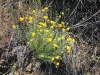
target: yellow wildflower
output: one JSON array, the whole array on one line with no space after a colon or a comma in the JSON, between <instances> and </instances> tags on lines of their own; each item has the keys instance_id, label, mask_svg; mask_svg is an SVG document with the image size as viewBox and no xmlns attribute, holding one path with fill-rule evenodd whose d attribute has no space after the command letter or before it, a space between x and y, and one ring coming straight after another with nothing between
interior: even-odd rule
<instances>
[{"instance_id":1,"label":"yellow wildflower","mask_svg":"<svg viewBox=\"0 0 100 75\"><path fill-rule=\"evenodd\" d=\"M47 11L48 9L48 7L46 7L43 9Z\"/></svg>"},{"instance_id":2,"label":"yellow wildflower","mask_svg":"<svg viewBox=\"0 0 100 75\"><path fill-rule=\"evenodd\" d=\"M61 23L63 26L65 24L62 20Z\"/></svg>"},{"instance_id":3,"label":"yellow wildflower","mask_svg":"<svg viewBox=\"0 0 100 75\"><path fill-rule=\"evenodd\" d=\"M40 25L43 25L43 22L39 22Z\"/></svg>"},{"instance_id":4,"label":"yellow wildflower","mask_svg":"<svg viewBox=\"0 0 100 75\"><path fill-rule=\"evenodd\" d=\"M57 68L60 64L58 61L56 64Z\"/></svg>"},{"instance_id":5,"label":"yellow wildflower","mask_svg":"<svg viewBox=\"0 0 100 75\"><path fill-rule=\"evenodd\" d=\"M36 13L36 10L32 10L33 13Z\"/></svg>"},{"instance_id":6,"label":"yellow wildflower","mask_svg":"<svg viewBox=\"0 0 100 75\"><path fill-rule=\"evenodd\" d=\"M28 16L26 16L25 19L28 20Z\"/></svg>"},{"instance_id":7,"label":"yellow wildflower","mask_svg":"<svg viewBox=\"0 0 100 75\"><path fill-rule=\"evenodd\" d=\"M70 27L67 27L66 30L69 31L70 29Z\"/></svg>"},{"instance_id":8,"label":"yellow wildflower","mask_svg":"<svg viewBox=\"0 0 100 75\"><path fill-rule=\"evenodd\" d=\"M15 29L16 29L16 25L12 25L12 28Z\"/></svg>"},{"instance_id":9,"label":"yellow wildflower","mask_svg":"<svg viewBox=\"0 0 100 75\"><path fill-rule=\"evenodd\" d=\"M67 51L68 54L70 54L70 51Z\"/></svg>"},{"instance_id":10,"label":"yellow wildflower","mask_svg":"<svg viewBox=\"0 0 100 75\"><path fill-rule=\"evenodd\" d=\"M40 25L36 26L41 29L43 27Z\"/></svg>"},{"instance_id":11,"label":"yellow wildflower","mask_svg":"<svg viewBox=\"0 0 100 75\"><path fill-rule=\"evenodd\" d=\"M30 42L34 41L32 40L34 39L30 39Z\"/></svg>"},{"instance_id":12,"label":"yellow wildflower","mask_svg":"<svg viewBox=\"0 0 100 75\"><path fill-rule=\"evenodd\" d=\"M22 21L24 20L24 17L20 17L19 20Z\"/></svg>"},{"instance_id":13,"label":"yellow wildflower","mask_svg":"<svg viewBox=\"0 0 100 75\"><path fill-rule=\"evenodd\" d=\"M61 18L61 15L59 15L59 18Z\"/></svg>"},{"instance_id":14,"label":"yellow wildflower","mask_svg":"<svg viewBox=\"0 0 100 75\"><path fill-rule=\"evenodd\" d=\"M43 16L44 19L48 19L48 16Z\"/></svg>"},{"instance_id":15,"label":"yellow wildflower","mask_svg":"<svg viewBox=\"0 0 100 75\"><path fill-rule=\"evenodd\" d=\"M32 35L33 37L37 35L36 34L35 32L32 32Z\"/></svg>"},{"instance_id":16,"label":"yellow wildflower","mask_svg":"<svg viewBox=\"0 0 100 75\"><path fill-rule=\"evenodd\" d=\"M31 16L29 16L29 20L33 20L33 17Z\"/></svg>"},{"instance_id":17,"label":"yellow wildflower","mask_svg":"<svg viewBox=\"0 0 100 75\"><path fill-rule=\"evenodd\" d=\"M48 42L52 42L52 38L48 38L47 40Z\"/></svg>"},{"instance_id":18,"label":"yellow wildflower","mask_svg":"<svg viewBox=\"0 0 100 75\"><path fill-rule=\"evenodd\" d=\"M32 23L34 21L30 20L29 19L29 23Z\"/></svg>"},{"instance_id":19,"label":"yellow wildflower","mask_svg":"<svg viewBox=\"0 0 100 75\"><path fill-rule=\"evenodd\" d=\"M71 46L67 46L65 47L67 51L70 51L71 50Z\"/></svg>"},{"instance_id":20,"label":"yellow wildflower","mask_svg":"<svg viewBox=\"0 0 100 75\"><path fill-rule=\"evenodd\" d=\"M55 26L50 26L51 29L55 28L53 27Z\"/></svg>"},{"instance_id":21,"label":"yellow wildflower","mask_svg":"<svg viewBox=\"0 0 100 75\"><path fill-rule=\"evenodd\" d=\"M59 46L57 44L53 44L53 48L57 48Z\"/></svg>"},{"instance_id":22,"label":"yellow wildflower","mask_svg":"<svg viewBox=\"0 0 100 75\"><path fill-rule=\"evenodd\" d=\"M47 21L50 23L50 22L49 18Z\"/></svg>"},{"instance_id":23,"label":"yellow wildflower","mask_svg":"<svg viewBox=\"0 0 100 75\"><path fill-rule=\"evenodd\" d=\"M42 12L45 12L45 9L42 9Z\"/></svg>"},{"instance_id":24,"label":"yellow wildflower","mask_svg":"<svg viewBox=\"0 0 100 75\"><path fill-rule=\"evenodd\" d=\"M69 37L68 39L67 37L67 42L71 42L71 40L74 44L75 40L75 39Z\"/></svg>"},{"instance_id":25,"label":"yellow wildflower","mask_svg":"<svg viewBox=\"0 0 100 75\"><path fill-rule=\"evenodd\" d=\"M65 35L62 35L61 39L64 40L65 39Z\"/></svg>"},{"instance_id":26,"label":"yellow wildflower","mask_svg":"<svg viewBox=\"0 0 100 75\"><path fill-rule=\"evenodd\" d=\"M60 41L61 40L58 36L57 40Z\"/></svg>"},{"instance_id":27,"label":"yellow wildflower","mask_svg":"<svg viewBox=\"0 0 100 75\"><path fill-rule=\"evenodd\" d=\"M61 12L61 15L64 15L64 12Z\"/></svg>"},{"instance_id":28,"label":"yellow wildflower","mask_svg":"<svg viewBox=\"0 0 100 75\"><path fill-rule=\"evenodd\" d=\"M73 44L75 41L75 39L72 39Z\"/></svg>"},{"instance_id":29,"label":"yellow wildflower","mask_svg":"<svg viewBox=\"0 0 100 75\"><path fill-rule=\"evenodd\" d=\"M46 30L43 31L47 33L50 31L46 29Z\"/></svg>"},{"instance_id":30,"label":"yellow wildflower","mask_svg":"<svg viewBox=\"0 0 100 75\"><path fill-rule=\"evenodd\" d=\"M59 27L63 27L63 25L61 24L59 24Z\"/></svg>"},{"instance_id":31,"label":"yellow wildflower","mask_svg":"<svg viewBox=\"0 0 100 75\"><path fill-rule=\"evenodd\" d=\"M67 37L67 42L69 42L73 39L69 37L68 39Z\"/></svg>"},{"instance_id":32,"label":"yellow wildflower","mask_svg":"<svg viewBox=\"0 0 100 75\"><path fill-rule=\"evenodd\" d=\"M55 59L53 56L51 59L52 63Z\"/></svg>"},{"instance_id":33,"label":"yellow wildflower","mask_svg":"<svg viewBox=\"0 0 100 75\"><path fill-rule=\"evenodd\" d=\"M62 32L65 32L66 31L65 28L62 28Z\"/></svg>"},{"instance_id":34,"label":"yellow wildflower","mask_svg":"<svg viewBox=\"0 0 100 75\"><path fill-rule=\"evenodd\" d=\"M41 24L45 27L46 25L47 27L46 23Z\"/></svg>"},{"instance_id":35,"label":"yellow wildflower","mask_svg":"<svg viewBox=\"0 0 100 75\"><path fill-rule=\"evenodd\" d=\"M60 56L56 56L55 59L58 60L60 59Z\"/></svg>"},{"instance_id":36,"label":"yellow wildflower","mask_svg":"<svg viewBox=\"0 0 100 75\"><path fill-rule=\"evenodd\" d=\"M50 23L54 25L56 24L56 22L51 20Z\"/></svg>"},{"instance_id":37,"label":"yellow wildflower","mask_svg":"<svg viewBox=\"0 0 100 75\"><path fill-rule=\"evenodd\" d=\"M52 37L53 35L51 32L50 36Z\"/></svg>"},{"instance_id":38,"label":"yellow wildflower","mask_svg":"<svg viewBox=\"0 0 100 75\"><path fill-rule=\"evenodd\" d=\"M41 29L38 31L43 32L43 30Z\"/></svg>"}]
</instances>

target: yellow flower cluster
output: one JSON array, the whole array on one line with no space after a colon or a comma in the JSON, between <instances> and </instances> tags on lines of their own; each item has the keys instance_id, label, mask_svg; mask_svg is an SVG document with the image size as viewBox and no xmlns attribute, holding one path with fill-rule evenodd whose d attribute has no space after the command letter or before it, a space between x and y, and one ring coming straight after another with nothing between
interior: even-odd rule
<instances>
[{"instance_id":1,"label":"yellow flower cluster","mask_svg":"<svg viewBox=\"0 0 100 75\"><path fill-rule=\"evenodd\" d=\"M68 39L67 37L67 42L73 42L74 44L75 41L76 40L70 37Z\"/></svg>"},{"instance_id":2,"label":"yellow flower cluster","mask_svg":"<svg viewBox=\"0 0 100 75\"><path fill-rule=\"evenodd\" d=\"M53 27L55 26L50 26L51 29L55 28Z\"/></svg>"},{"instance_id":3,"label":"yellow flower cluster","mask_svg":"<svg viewBox=\"0 0 100 75\"><path fill-rule=\"evenodd\" d=\"M64 15L64 12L61 12L61 15Z\"/></svg>"},{"instance_id":4,"label":"yellow flower cluster","mask_svg":"<svg viewBox=\"0 0 100 75\"><path fill-rule=\"evenodd\" d=\"M57 68L60 64L58 61L56 64L56 66Z\"/></svg>"},{"instance_id":5,"label":"yellow flower cluster","mask_svg":"<svg viewBox=\"0 0 100 75\"><path fill-rule=\"evenodd\" d=\"M43 32L43 30L41 29L38 31Z\"/></svg>"},{"instance_id":6,"label":"yellow flower cluster","mask_svg":"<svg viewBox=\"0 0 100 75\"><path fill-rule=\"evenodd\" d=\"M52 57L51 60L52 62L56 60L60 60L60 56L55 56L57 57Z\"/></svg>"},{"instance_id":7,"label":"yellow flower cluster","mask_svg":"<svg viewBox=\"0 0 100 75\"><path fill-rule=\"evenodd\" d=\"M47 26L48 25L44 22L39 22L37 26L37 27L41 29L42 28Z\"/></svg>"},{"instance_id":8,"label":"yellow flower cluster","mask_svg":"<svg viewBox=\"0 0 100 75\"><path fill-rule=\"evenodd\" d=\"M51 60L53 62L55 59L53 56Z\"/></svg>"},{"instance_id":9,"label":"yellow flower cluster","mask_svg":"<svg viewBox=\"0 0 100 75\"><path fill-rule=\"evenodd\" d=\"M67 51L67 53L69 53L70 55L71 47L72 46L65 46L65 47Z\"/></svg>"},{"instance_id":10,"label":"yellow flower cluster","mask_svg":"<svg viewBox=\"0 0 100 75\"><path fill-rule=\"evenodd\" d=\"M62 28L62 32L65 32L67 30L64 28Z\"/></svg>"},{"instance_id":11,"label":"yellow flower cluster","mask_svg":"<svg viewBox=\"0 0 100 75\"><path fill-rule=\"evenodd\" d=\"M65 35L62 35L61 39L64 40L65 39Z\"/></svg>"},{"instance_id":12,"label":"yellow flower cluster","mask_svg":"<svg viewBox=\"0 0 100 75\"><path fill-rule=\"evenodd\" d=\"M66 22L61 21L61 23L57 25L59 26L57 27L62 27L63 29L63 27L65 23Z\"/></svg>"},{"instance_id":13,"label":"yellow flower cluster","mask_svg":"<svg viewBox=\"0 0 100 75\"><path fill-rule=\"evenodd\" d=\"M60 59L60 56L56 56L55 59L58 60Z\"/></svg>"},{"instance_id":14,"label":"yellow flower cluster","mask_svg":"<svg viewBox=\"0 0 100 75\"><path fill-rule=\"evenodd\" d=\"M32 40L34 39L30 39L30 42L34 41Z\"/></svg>"},{"instance_id":15,"label":"yellow flower cluster","mask_svg":"<svg viewBox=\"0 0 100 75\"><path fill-rule=\"evenodd\" d=\"M25 17L20 17L19 20L21 22L25 20L28 20L29 23L32 23L33 21L33 17L31 16L27 16Z\"/></svg>"},{"instance_id":16,"label":"yellow flower cluster","mask_svg":"<svg viewBox=\"0 0 100 75\"><path fill-rule=\"evenodd\" d=\"M43 16L44 19L48 19L48 16Z\"/></svg>"},{"instance_id":17,"label":"yellow flower cluster","mask_svg":"<svg viewBox=\"0 0 100 75\"><path fill-rule=\"evenodd\" d=\"M69 31L70 29L70 27L67 27L66 30Z\"/></svg>"},{"instance_id":18,"label":"yellow flower cluster","mask_svg":"<svg viewBox=\"0 0 100 75\"><path fill-rule=\"evenodd\" d=\"M60 41L61 41L61 38L58 37L57 40Z\"/></svg>"},{"instance_id":19,"label":"yellow flower cluster","mask_svg":"<svg viewBox=\"0 0 100 75\"><path fill-rule=\"evenodd\" d=\"M28 36L30 38L28 38L30 45L29 43L29 47L35 50L36 50L37 56L39 58L45 61L48 61L53 63L58 67L60 64L59 60L60 61L61 59L60 54L65 52L66 50L68 54L72 51L70 50L74 47L71 44L75 42L75 40L73 38L69 37L66 34L66 32L70 30L70 27L65 27L68 25L63 21L60 22L60 19L58 17L60 16L61 18L63 14L64 15L66 13L62 12L58 15L57 14L57 19L50 19L48 16L48 12L47 14L48 8L49 7L46 7L44 8L40 10L38 11L40 12L36 11L39 9L36 10L32 10L32 12L34 16L34 18L31 14L31 16L21 17L19 19L21 22L26 21L24 22L28 22L29 29ZM17 28L13 26L12 28L16 29L14 28ZM33 23L32 24L32 25L29 24ZM40 14L42 15L37 15Z\"/></svg>"},{"instance_id":20,"label":"yellow flower cluster","mask_svg":"<svg viewBox=\"0 0 100 75\"><path fill-rule=\"evenodd\" d=\"M59 24L59 27L63 27L63 25L61 24Z\"/></svg>"},{"instance_id":21,"label":"yellow flower cluster","mask_svg":"<svg viewBox=\"0 0 100 75\"><path fill-rule=\"evenodd\" d=\"M56 68L57 67L61 64L57 61L60 60L60 56L55 56L57 57L52 57L51 60L53 63L55 61Z\"/></svg>"},{"instance_id":22,"label":"yellow flower cluster","mask_svg":"<svg viewBox=\"0 0 100 75\"><path fill-rule=\"evenodd\" d=\"M33 13L36 13L36 10L32 10Z\"/></svg>"},{"instance_id":23,"label":"yellow flower cluster","mask_svg":"<svg viewBox=\"0 0 100 75\"><path fill-rule=\"evenodd\" d=\"M55 49L59 47L58 46L57 44L53 44L53 48Z\"/></svg>"},{"instance_id":24,"label":"yellow flower cluster","mask_svg":"<svg viewBox=\"0 0 100 75\"><path fill-rule=\"evenodd\" d=\"M16 29L16 25L12 25L12 28L15 29Z\"/></svg>"},{"instance_id":25,"label":"yellow flower cluster","mask_svg":"<svg viewBox=\"0 0 100 75\"><path fill-rule=\"evenodd\" d=\"M51 37L54 35L51 33L50 36Z\"/></svg>"},{"instance_id":26,"label":"yellow flower cluster","mask_svg":"<svg viewBox=\"0 0 100 75\"><path fill-rule=\"evenodd\" d=\"M40 25L36 26L41 29L43 27Z\"/></svg>"},{"instance_id":27,"label":"yellow flower cluster","mask_svg":"<svg viewBox=\"0 0 100 75\"><path fill-rule=\"evenodd\" d=\"M31 16L29 16L29 23L32 23L33 21L33 17Z\"/></svg>"},{"instance_id":28,"label":"yellow flower cluster","mask_svg":"<svg viewBox=\"0 0 100 75\"><path fill-rule=\"evenodd\" d=\"M48 38L47 40L48 42L52 42L52 38Z\"/></svg>"},{"instance_id":29,"label":"yellow flower cluster","mask_svg":"<svg viewBox=\"0 0 100 75\"><path fill-rule=\"evenodd\" d=\"M20 21L24 21L24 17L20 17L19 19Z\"/></svg>"},{"instance_id":30,"label":"yellow flower cluster","mask_svg":"<svg viewBox=\"0 0 100 75\"><path fill-rule=\"evenodd\" d=\"M56 22L52 20L49 22L53 25L56 25Z\"/></svg>"},{"instance_id":31,"label":"yellow flower cluster","mask_svg":"<svg viewBox=\"0 0 100 75\"><path fill-rule=\"evenodd\" d=\"M46 33L48 33L50 31L47 29L43 31Z\"/></svg>"},{"instance_id":32,"label":"yellow flower cluster","mask_svg":"<svg viewBox=\"0 0 100 75\"><path fill-rule=\"evenodd\" d=\"M66 23L62 21L61 20L61 24L64 25Z\"/></svg>"},{"instance_id":33,"label":"yellow flower cluster","mask_svg":"<svg viewBox=\"0 0 100 75\"><path fill-rule=\"evenodd\" d=\"M42 9L42 12L46 12L48 9L48 7L44 7L46 8Z\"/></svg>"},{"instance_id":34,"label":"yellow flower cluster","mask_svg":"<svg viewBox=\"0 0 100 75\"><path fill-rule=\"evenodd\" d=\"M36 34L35 32L32 32L32 35L33 37L37 35Z\"/></svg>"}]
</instances>

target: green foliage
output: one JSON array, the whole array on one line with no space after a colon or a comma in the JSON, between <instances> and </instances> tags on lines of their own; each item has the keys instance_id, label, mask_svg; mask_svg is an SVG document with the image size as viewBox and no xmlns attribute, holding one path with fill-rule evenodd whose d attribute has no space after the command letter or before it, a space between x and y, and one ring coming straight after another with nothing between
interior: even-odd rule
<instances>
[{"instance_id":1,"label":"green foliage","mask_svg":"<svg viewBox=\"0 0 100 75\"><path fill-rule=\"evenodd\" d=\"M46 62L52 62L56 63L57 66L59 66L59 64L58 60L62 59L60 57L60 55L64 52L66 52L70 54L71 50L71 49L74 45L75 40L72 38L70 36L68 30L69 32L70 27L66 27L65 23L62 20L60 24L59 21L62 15L63 17L64 13L65 12L61 12L61 14L57 14L55 18L55 20L53 20L49 19L47 11L48 11L48 7L46 7L42 9L36 9L32 10L33 16L28 15L30 16L21 17L19 18L20 22L22 22L27 21L27 25L28 31L24 32L26 33L26 37L28 41L29 47L31 49L36 51L36 54L37 58L43 60L44 62L48 61Z\"/></svg>"}]
</instances>

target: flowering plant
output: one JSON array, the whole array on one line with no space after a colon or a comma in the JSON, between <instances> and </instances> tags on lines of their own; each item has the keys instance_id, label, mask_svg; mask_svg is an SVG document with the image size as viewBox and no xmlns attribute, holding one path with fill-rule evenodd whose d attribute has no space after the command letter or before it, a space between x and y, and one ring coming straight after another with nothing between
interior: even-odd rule
<instances>
[{"instance_id":1,"label":"flowering plant","mask_svg":"<svg viewBox=\"0 0 100 75\"><path fill-rule=\"evenodd\" d=\"M20 22L27 21L28 31L26 32L26 36L28 41L29 47L30 48L33 50L35 50L37 55L36 54L37 58L38 58L44 61L45 62L47 61L51 63L51 62L55 63L56 66L59 66L60 65L59 61L61 58L60 54L61 55L64 51L65 52L69 54L70 54L71 50L74 45L75 40L69 36L69 32L68 32L70 29L70 27L66 26L68 27L65 27L66 25L64 21L61 21L60 23L60 18L62 18L58 16L63 16L64 14L64 12L61 12L61 14L56 16L55 20L51 20L48 16L47 10L48 12L48 7L46 7L40 10L34 9L36 10L32 10L33 16L20 17L19 20ZM15 28L14 26L13 28Z\"/></svg>"}]
</instances>

